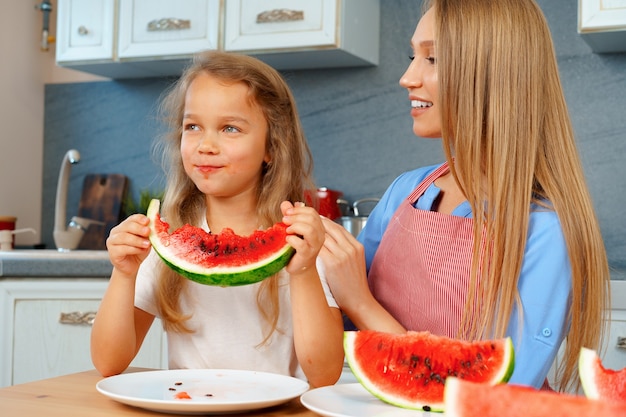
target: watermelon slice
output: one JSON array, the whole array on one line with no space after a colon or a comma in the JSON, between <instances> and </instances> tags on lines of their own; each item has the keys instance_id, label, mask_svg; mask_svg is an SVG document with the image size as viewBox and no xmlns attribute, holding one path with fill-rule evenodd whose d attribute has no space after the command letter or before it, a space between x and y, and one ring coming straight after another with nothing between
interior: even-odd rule
<instances>
[{"instance_id":1,"label":"watermelon slice","mask_svg":"<svg viewBox=\"0 0 626 417\"><path fill-rule=\"evenodd\" d=\"M445 380L450 376L491 384L507 381L512 374L514 366L514 349L510 338L495 340L468 342L435 335L428 332L414 332L410 331L405 334L393 334L368 330L350 331L344 333L344 348L348 364L356 377L363 386L375 396L388 403L405 408L429 411L444 411L443 397Z\"/></svg>"},{"instance_id":2,"label":"watermelon slice","mask_svg":"<svg viewBox=\"0 0 626 417\"><path fill-rule=\"evenodd\" d=\"M606 369L602 364L601 360L596 351L586 348L582 348L579 357L579 375L584 393L590 399L613 400L626 402L626 368L619 370Z\"/></svg>"},{"instance_id":3,"label":"watermelon slice","mask_svg":"<svg viewBox=\"0 0 626 417\"><path fill-rule=\"evenodd\" d=\"M280 222L265 231L258 230L249 236L239 236L229 229L225 229L219 234L211 234L197 227L186 224L169 235L169 224L163 221L159 216L160 201L154 198L148 207L147 216L150 220L150 233L149 238L154 249L168 266L183 276L201 284L220 286L236 286L256 283L276 273L286 266L295 251L286 241L286 225Z\"/></svg>"},{"instance_id":4,"label":"watermelon slice","mask_svg":"<svg viewBox=\"0 0 626 417\"><path fill-rule=\"evenodd\" d=\"M537 390L531 387L509 384L501 384L494 386L467 381L456 378L448 378L445 385L445 417L622 417L626 416L626 403L594 400L579 396L544 390Z\"/></svg>"}]
</instances>

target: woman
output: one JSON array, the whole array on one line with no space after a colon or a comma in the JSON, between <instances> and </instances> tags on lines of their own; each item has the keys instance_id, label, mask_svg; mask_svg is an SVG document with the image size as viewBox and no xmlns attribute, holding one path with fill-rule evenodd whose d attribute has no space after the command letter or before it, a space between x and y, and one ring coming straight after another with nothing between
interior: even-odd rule
<instances>
[{"instance_id":1,"label":"woman","mask_svg":"<svg viewBox=\"0 0 626 417\"><path fill-rule=\"evenodd\" d=\"M340 307L358 328L394 332L419 330L468 339L512 337L516 351L516 366L511 382L542 387L562 341L568 339L556 379L559 390L578 384L576 369L579 350L583 346L598 348L601 337L604 311L608 304L608 265L599 227L585 182L561 86L549 28L539 7L533 0L431 0L412 37L413 57L399 84L408 90L414 134L427 138L442 138L446 163L404 173L393 182L371 215L357 242L339 226L325 220L327 235L322 255L331 289Z\"/></svg>"}]
</instances>

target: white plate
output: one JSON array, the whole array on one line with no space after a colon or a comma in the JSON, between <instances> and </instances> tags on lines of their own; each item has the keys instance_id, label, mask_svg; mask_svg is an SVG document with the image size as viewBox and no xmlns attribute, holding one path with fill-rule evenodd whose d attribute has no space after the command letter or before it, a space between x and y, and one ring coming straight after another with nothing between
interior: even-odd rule
<instances>
[{"instance_id":1,"label":"white plate","mask_svg":"<svg viewBox=\"0 0 626 417\"><path fill-rule=\"evenodd\" d=\"M185 369L141 372L123 374L106 378L98 382L96 387L99 392L121 403L154 411L181 414L206 414L243 411L264 408L284 403L299 396L309 388L307 382L289 376L260 372L240 370L208 369L197 370ZM185 391L192 399L176 399L175 394Z\"/></svg>"},{"instance_id":2,"label":"white plate","mask_svg":"<svg viewBox=\"0 0 626 417\"><path fill-rule=\"evenodd\" d=\"M388 404L380 400L367 391L360 383L354 383L350 384L341 384L314 389L304 393L301 397L301 402L305 407L314 412L323 416L330 417L423 417L444 416L440 413L431 413L414 410L405 409Z\"/></svg>"}]
</instances>

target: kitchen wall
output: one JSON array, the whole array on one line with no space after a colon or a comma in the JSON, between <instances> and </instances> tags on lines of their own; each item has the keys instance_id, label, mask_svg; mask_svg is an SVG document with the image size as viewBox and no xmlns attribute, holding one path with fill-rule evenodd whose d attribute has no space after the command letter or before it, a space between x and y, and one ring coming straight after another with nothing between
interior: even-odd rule
<instances>
[{"instance_id":1,"label":"kitchen wall","mask_svg":"<svg viewBox=\"0 0 626 417\"><path fill-rule=\"evenodd\" d=\"M419 15L420 2L413 0L385 0L381 12L381 32L380 65L376 67L284 72L285 76L294 92L315 160L315 175L319 184L343 191L349 200L381 195L389 183L401 172L422 165L436 163L443 159L439 141L413 137L406 92L398 86L398 80L408 64L409 42ZM67 149L77 148L83 156L81 163L73 167L68 209L68 216L76 212L83 178L87 172L122 173L131 179L131 192L136 195L142 189L159 189L162 185L162 174L150 151L153 138L159 131L159 124L155 117L155 106L162 91L172 81L168 79L142 79L144 80L49 84L45 88L43 191L42 240L51 248L52 210L57 173L62 156ZM625 276L618 270L626 270L626 217L622 213L626 203L626 165L622 161L626 146L626 54L595 55L577 33L577 10L574 0L539 0L553 31L564 86L579 141L580 149L611 262L617 277Z\"/></svg>"},{"instance_id":2,"label":"kitchen wall","mask_svg":"<svg viewBox=\"0 0 626 417\"><path fill-rule=\"evenodd\" d=\"M44 104L45 84L53 82L73 82L103 80L103 78L55 66L54 59L55 44L51 43L48 51L44 52L40 50L43 14L34 8L39 0L3 0L0 15L0 53L3 59L0 68L0 216L17 216L17 228L35 228L36 234L25 233L16 236L16 244L21 245L29 245L40 242L42 207L42 183L44 128ZM56 25L56 0L52 0L53 13L50 18L50 29L53 36ZM47 206L44 211L51 211L53 206Z\"/></svg>"}]
</instances>

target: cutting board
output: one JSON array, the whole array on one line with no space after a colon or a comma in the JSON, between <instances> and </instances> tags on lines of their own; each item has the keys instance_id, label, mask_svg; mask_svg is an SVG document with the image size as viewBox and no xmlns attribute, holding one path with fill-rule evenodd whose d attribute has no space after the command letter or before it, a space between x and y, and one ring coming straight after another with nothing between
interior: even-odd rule
<instances>
[{"instance_id":1,"label":"cutting board","mask_svg":"<svg viewBox=\"0 0 626 417\"><path fill-rule=\"evenodd\" d=\"M120 222L123 218L122 204L125 198L128 182L127 177L121 174L87 174L84 180L81 198L79 204L78 216L89 219L100 221L105 225L90 225L77 248L82 249L102 250L106 249L106 240L112 228Z\"/></svg>"}]
</instances>

